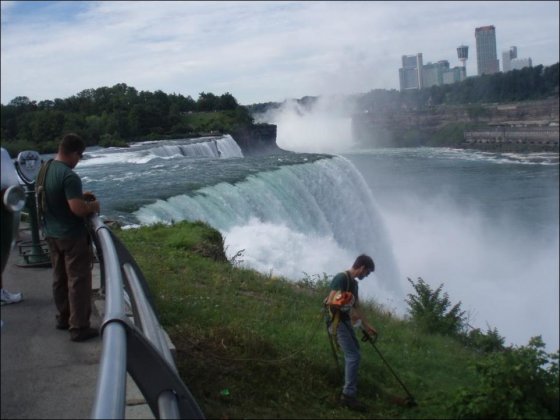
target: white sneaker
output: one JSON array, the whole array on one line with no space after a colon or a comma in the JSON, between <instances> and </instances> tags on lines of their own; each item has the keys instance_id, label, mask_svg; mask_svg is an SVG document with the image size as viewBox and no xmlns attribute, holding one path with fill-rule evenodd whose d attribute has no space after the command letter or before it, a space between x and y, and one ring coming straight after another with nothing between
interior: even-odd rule
<instances>
[{"instance_id":1,"label":"white sneaker","mask_svg":"<svg viewBox=\"0 0 560 420\"><path fill-rule=\"evenodd\" d=\"M18 303L22 301L23 297L22 293L19 292L15 293L11 293L2 288L1 291L1 305L5 305L9 304Z\"/></svg>"}]
</instances>

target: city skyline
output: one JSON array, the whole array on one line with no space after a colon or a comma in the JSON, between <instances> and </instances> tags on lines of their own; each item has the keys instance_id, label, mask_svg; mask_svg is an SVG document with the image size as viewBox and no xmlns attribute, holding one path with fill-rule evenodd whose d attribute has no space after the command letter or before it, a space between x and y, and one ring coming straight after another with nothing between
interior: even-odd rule
<instances>
[{"instance_id":1,"label":"city skyline","mask_svg":"<svg viewBox=\"0 0 560 420\"><path fill-rule=\"evenodd\" d=\"M469 59L466 64L467 76L477 75L474 31L476 27L492 25L496 26L498 54L515 44L525 55L532 58L533 66L558 63L559 37L558 2L232 2L74 2L20 2L2 1L1 44L1 101L4 105L17 96L26 96L35 101L69 97L83 90L124 83L137 89L189 95L196 99L202 91L220 95L229 91L242 105L311 96L360 93L376 89L399 89L399 69L402 56L423 52L425 62L449 61L450 67L461 66L455 49L460 45L469 45Z\"/></svg>"}]
</instances>

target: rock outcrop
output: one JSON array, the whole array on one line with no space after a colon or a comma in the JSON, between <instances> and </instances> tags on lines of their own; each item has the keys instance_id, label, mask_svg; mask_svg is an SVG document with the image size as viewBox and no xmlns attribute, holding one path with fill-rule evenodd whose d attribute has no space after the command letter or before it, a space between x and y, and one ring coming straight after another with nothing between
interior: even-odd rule
<instances>
[{"instance_id":1,"label":"rock outcrop","mask_svg":"<svg viewBox=\"0 0 560 420\"><path fill-rule=\"evenodd\" d=\"M276 145L277 126L270 124L255 124L232 131L231 135L238 144L244 155L267 154L283 150Z\"/></svg>"}]
</instances>

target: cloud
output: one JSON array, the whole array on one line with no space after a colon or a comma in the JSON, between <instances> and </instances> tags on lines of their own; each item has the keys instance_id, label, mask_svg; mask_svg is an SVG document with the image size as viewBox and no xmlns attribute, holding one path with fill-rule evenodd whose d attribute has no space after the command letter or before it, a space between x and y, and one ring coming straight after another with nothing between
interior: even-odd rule
<instances>
[{"instance_id":1,"label":"cloud","mask_svg":"<svg viewBox=\"0 0 560 420\"><path fill-rule=\"evenodd\" d=\"M423 52L425 61L449 60L452 66L458 64L455 48L462 43L470 45L469 74L475 74L474 27L491 23L497 27L498 53L512 45L518 45L521 57L532 56L534 64L558 62L558 3L554 2L192 2L6 2L2 1L2 104L18 96L27 96L35 100L67 97L85 89L111 85L123 82L142 90L160 90L194 96L203 91L219 94L229 91L242 103L275 101L308 95L362 92L377 88L398 88L398 69L401 55ZM539 31L533 29L538 21Z\"/></svg>"}]
</instances>

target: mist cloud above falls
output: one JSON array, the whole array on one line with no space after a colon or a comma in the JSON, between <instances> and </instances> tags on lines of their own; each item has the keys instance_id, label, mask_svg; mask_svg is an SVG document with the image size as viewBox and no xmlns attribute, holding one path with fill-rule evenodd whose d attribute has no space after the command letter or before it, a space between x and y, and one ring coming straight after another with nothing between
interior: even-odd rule
<instances>
[{"instance_id":1,"label":"mist cloud above falls","mask_svg":"<svg viewBox=\"0 0 560 420\"><path fill-rule=\"evenodd\" d=\"M325 96L304 104L295 100L284 101L279 108L270 110L265 113L255 116L255 122L264 122L277 125L277 145L283 149L296 152L321 153L344 153L352 150L356 145L353 140L351 115L354 109L353 101L347 97L337 96Z\"/></svg>"}]
</instances>

